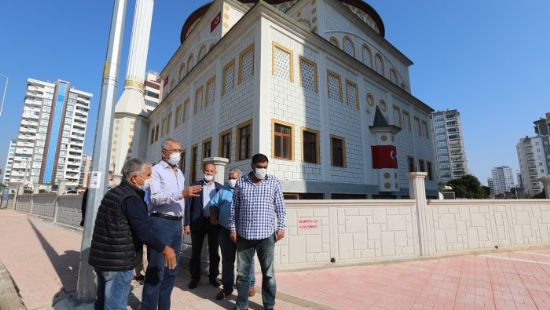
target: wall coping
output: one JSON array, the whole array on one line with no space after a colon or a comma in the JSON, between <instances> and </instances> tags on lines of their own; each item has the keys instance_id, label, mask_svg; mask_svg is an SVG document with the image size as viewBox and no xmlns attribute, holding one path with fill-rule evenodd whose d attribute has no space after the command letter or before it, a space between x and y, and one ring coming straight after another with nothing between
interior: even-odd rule
<instances>
[{"instance_id":1,"label":"wall coping","mask_svg":"<svg viewBox=\"0 0 550 310\"><path fill-rule=\"evenodd\" d=\"M503 205L533 205L546 204L550 205L550 199L484 199L466 199L462 200L428 200L428 206L464 206Z\"/></svg>"},{"instance_id":2,"label":"wall coping","mask_svg":"<svg viewBox=\"0 0 550 310\"><path fill-rule=\"evenodd\" d=\"M368 199L358 200L354 199L346 200L348 199L330 200L311 200L285 200L286 206L291 208L296 207L296 208L301 207L400 207L409 208L415 206L416 201L412 199L394 199L396 200L388 199Z\"/></svg>"}]
</instances>

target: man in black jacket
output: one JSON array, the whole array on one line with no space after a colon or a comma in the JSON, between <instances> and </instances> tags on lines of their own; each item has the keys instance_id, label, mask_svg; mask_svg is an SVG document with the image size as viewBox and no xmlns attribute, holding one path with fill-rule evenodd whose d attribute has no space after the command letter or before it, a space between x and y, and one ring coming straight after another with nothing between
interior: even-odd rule
<instances>
[{"instance_id":1,"label":"man in black jacket","mask_svg":"<svg viewBox=\"0 0 550 310\"><path fill-rule=\"evenodd\" d=\"M173 248L166 245L151 232L151 225L144 199L144 191L148 186L151 175L151 165L138 159L130 159L125 164L122 170L123 180L119 186L113 188L106 193L99 207L93 233L89 259L90 265L94 267L97 275L97 297L95 309L126 309L127 301L134 268L137 264L144 244L162 253L169 268L174 269L176 265L176 255Z\"/></svg>"},{"instance_id":2,"label":"man in black jacket","mask_svg":"<svg viewBox=\"0 0 550 310\"><path fill-rule=\"evenodd\" d=\"M207 206L211 198L215 196L216 192L224 186L214 181L214 177L216 174L216 168L214 164L210 163L204 163L203 168L204 175L203 180L192 184L203 186L199 196L189 199L187 203L188 208L185 209L184 220L184 232L187 234L191 233L192 245L192 256L190 262L190 266L191 280L189 284L190 289L196 288L201 276L201 251L203 243L205 237L208 236L209 264L209 281L214 287L219 287L221 283L218 278L220 257L218 253L219 246L218 241L219 225L214 225L210 223L210 214Z\"/></svg>"}]
</instances>

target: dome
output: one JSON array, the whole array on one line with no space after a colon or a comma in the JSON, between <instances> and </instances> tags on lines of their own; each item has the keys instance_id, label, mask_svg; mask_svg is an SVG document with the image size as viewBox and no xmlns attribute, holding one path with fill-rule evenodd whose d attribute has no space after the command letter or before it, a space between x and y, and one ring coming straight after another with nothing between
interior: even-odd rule
<instances>
[{"instance_id":1,"label":"dome","mask_svg":"<svg viewBox=\"0 0 550 310\"><path fill-rule=\"evenodd\" d=\"M367 3L361 0L338 0L342 3L350 8L354 14L355 14L376 31L383 37L385 36L385 30L383 22L378 13ZM191 30L211 6L212 2L204 5L192 13L187 19L183 25L180 37L180 42L183 43ZM294 0L263 0L268 3L275 5L282 4L287 2L296 1ZM238 0L242 3L255 3L259 0Z\"/></svg>"}]
</instances>

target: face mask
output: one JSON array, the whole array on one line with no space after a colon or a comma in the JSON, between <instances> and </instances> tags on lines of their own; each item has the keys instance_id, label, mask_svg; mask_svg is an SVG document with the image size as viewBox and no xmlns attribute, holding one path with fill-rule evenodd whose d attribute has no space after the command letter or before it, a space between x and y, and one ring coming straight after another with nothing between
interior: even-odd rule
<instances>
[{"instance_id":1,"label":"face mask","mask_svg":"<svg viewBox=\"0 0 550 310\"><path fill-rule=\"evenodd\" d=\"M167 160L168 163L173 166L177 165L179 163L181 156L182 155L178 152L175 152L174 154L173 152Z\"/></svg>"},{"instance_id":2,"label":"face mask","mask_svg":"<svg viewBox=\"0 0 550 310\"><path fill-rule=\"evenodd\" d=\"M260 180L266 179L265 178L267 174L267 168L255 168L255 177Z\"/></svg>"},{"instance_id":3,"label":"face mask","mask_svg":"<svg viewBox=\"0 0 550 310\"><path fill-rule=\"evenodd\" d=\"M233 179L229 179L231 180L228 180L228 183L229 187L234 188L236 184L237 180Z\"/></svg>"},{"instance_id":4,"label":"face mask","mask_svg":"<svg viewBox=\"0 0 550 310\"><path fill-rule=\"evenodd\" d=\"M152 178L151 178L143 180L145 181L143 185L137 185L135 186L141 190L145 191L150 188L150 183L151 185Z\"/></svg>"},{"instance_id":5,"label":"face mask","mask_svg":"<svg viewBox=\"0 0 550 310\"><path fill-rule=\"evenodd\" d=\"M204 180L208 182L211 182L214 178L214 176L212 175L206 175L205 173L204 178Z\"/></svg>"},{"instance_id":6,"label":"face mask","mask_svg":"<svg viewBox=\"0 0 550 310\"><path fill-rule=\"evenodd\" d=\"M143 188L141 189L145 190L149 189L152 181L152 178L151 178L144 180Z\"/></svg>"}]
</instances>

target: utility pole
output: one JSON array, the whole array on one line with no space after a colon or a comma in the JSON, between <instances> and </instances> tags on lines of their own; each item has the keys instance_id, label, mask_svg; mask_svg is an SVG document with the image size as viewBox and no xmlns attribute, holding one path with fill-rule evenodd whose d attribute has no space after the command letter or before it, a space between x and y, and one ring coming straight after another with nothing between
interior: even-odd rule
<instances>
[{"instance_id":1,"label":"utility pole","mask_svg":"<svg viewBox=\"0 0 550 310\"><path fill-rule=\"evenodd\" d=\"M126 5L127 0L114 0L113 13L106 59L104 64L103 79L98 118L96 126L91 177L89 189L81 250L79 272L77 286L77 298L79 303L89 303L95 299L96 291L93 268L88 263L89 253L97 210L106 189L106 181L110 154L111 138L115 104L115 98L122 44Z\"/></svg>"}]
</instances>

